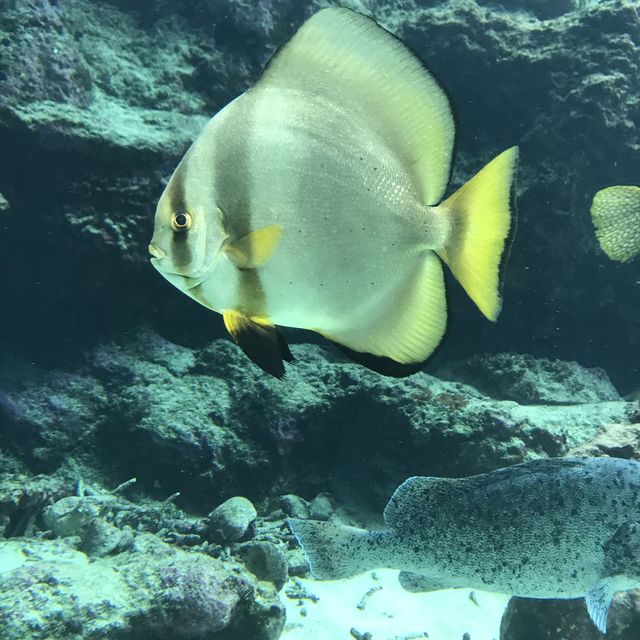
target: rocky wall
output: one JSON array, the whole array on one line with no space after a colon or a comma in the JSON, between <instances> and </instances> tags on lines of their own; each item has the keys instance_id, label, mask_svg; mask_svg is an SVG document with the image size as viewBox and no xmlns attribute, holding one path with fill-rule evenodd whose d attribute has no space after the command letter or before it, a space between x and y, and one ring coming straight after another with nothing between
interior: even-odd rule
<instances>
[{"instance_id":1,"label":"rocky wall","mask_svg":"<svg viewBox=\"0 0 640 640\"><path fill-rule=\"evenodd\" d=\"M209 116L254 82L268 57L320 3L273 0L266 2L120 2L77 0L3 0L0 18L0 266L5 277L0 281L0 339L40 362L62 362L108 336L151 322L167 337L198 346L223 332L221 322L163 282L147 263L146 251L155 203L176 162ZM597 248L588 212L591 196L601 186L638 181L638 119L640 22L637 1L607 1L574 11L566 2L550 20L542 2L522 2L508 10L504 2L476 4L473 0L410 3L364 0L351 5L370 14L412 46L449 89L459 121L458 151L453 184L458 185L502 149L516 143L522 147L518 192L519 223L506 278L504 311L496 326L484 321L455 282L448 283L452 309L449 335L437 358L444 362L482 351L515 351L603 366L625 391L638 385L638 312L640 305L637 262L619 266L609 261ZM293 339L314 339L297 333Z\"/></svg>"}]
</instances>

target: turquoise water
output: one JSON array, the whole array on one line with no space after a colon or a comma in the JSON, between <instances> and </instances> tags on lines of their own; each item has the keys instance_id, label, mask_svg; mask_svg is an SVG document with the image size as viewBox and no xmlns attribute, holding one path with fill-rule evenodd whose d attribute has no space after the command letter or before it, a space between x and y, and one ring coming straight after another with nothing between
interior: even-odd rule
<instances>
[{"instance_id":1,"label":"turquoise water","mask_svg":"<svg viewBox=\"0 0 640 640\"><path fill-rule=\"evenodd\" d=\"M286 64L300 75L275 82L275 100L259 102L216 136L213 168L191 162L192 181L174 179L166 227L178 212L209 229L205 267L222 255L228 270L198 296L173 274L165 279L148 263L156 206L179 161L213 115L259 82L264 66L310 16L335 2L291 0L240 1L0 0L0 639L177 638L273 639L326 638L489 640L601 638L582 597L554 599L558 578L548 577L549 598L532 599L480 589L467 566L455 585L431 579L430 592L408 592L397 580L398 559L386 556L354 577L322 581L287 524L289 518L384 529L383 510L396 489L410 476L462 478L538 459L578 456L639 459L640 274L638 257L622 263L609 258L598 241L590 212L595 193L614 185L639 186L640 1L450 0L412 2L352 0L345 6L372 18L411 50L400 58L376 26L362 45L352 23L310 36ZM463 243L449 235L468 223L432 223L418 244L414 225L445 200L501 152L517 145L520 154L509 209L507 169L493 183L503 195L486 207L476 200L470 212L502 210L509 221L493 258L496 283L476 295L451 257ZM575 559L576 570L589 566L594 578L618 577L606 637L631 639L637 631L635 495L628 501L629 518ZM446 328L416 331L436 349L425 362L392 362L423 321L446 303ZM188 261L172 232L156 245L171 258L191 266L201 250L190 239ZM426 289L407 283L424 255L443 268L444 283L425 275ZM205 307L221 289L238 298L232 318ZM483 316L477 300L499 296L503 305L495 323ZM623 239L634 237L634 191L621 215ZM421 116L424 102L440 97L450 120ZM445 500L439 508L466 531L471 521ZM462 543L454 535L444 552L460 558ZM488 222L470 235L470 246L481 246ZM623 500L616 484L595 501ZM414 54L428 68L403 75ZM464 273L481 273L479 252ZM293 85L297 88L295 109L283 97ZM622 540L630 552L621 558L611 551ZM439 193L432 202L405 194ZM313 70L304 56L322 51ZM372 167L352 168L362 153ZM286 286L295 280L297 294L287 298ZM454 144L450 180L447 154ZM206 192L206 207L192 204Z\"/></svg>"}]
</instances>

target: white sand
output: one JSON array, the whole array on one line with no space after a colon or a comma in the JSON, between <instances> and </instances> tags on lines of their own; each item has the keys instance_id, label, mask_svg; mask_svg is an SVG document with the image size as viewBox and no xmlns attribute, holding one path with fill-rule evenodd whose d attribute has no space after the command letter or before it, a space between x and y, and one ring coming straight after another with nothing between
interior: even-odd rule
<instances>
[{"instance_id":1,"label":"white sand","mask_svg":"<svg viewBox=\"0 0 640 640\"><path fill-rule=\"evenodd\" d=\"M500 621L509 597L480 591L472 592L476 603L471 598L469 589L448 590L415 594L404 591L397 582L398 571L378 570L347 580L331 581L299 580L305 590L319 597L317 601L290 599L286 594L293 586L292 580L288 582L282 595L287 607L287 622L282 640L353 640L350 630L354 628L361 633L370 632L373 640L414 640L427 637L431 640L462 640L465 633L469 634L470 640L499 640ZM358 610L356 606L368 590L377 586L383 587L368 598L365 610ZM304 607L306 616L300 614Z\"/></svg>"}]
</instances>

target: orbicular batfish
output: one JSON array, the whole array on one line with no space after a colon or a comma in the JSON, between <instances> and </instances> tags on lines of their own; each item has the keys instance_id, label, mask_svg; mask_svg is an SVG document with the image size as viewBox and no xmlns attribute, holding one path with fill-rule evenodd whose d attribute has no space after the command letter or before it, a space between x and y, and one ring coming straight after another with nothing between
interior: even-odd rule
<instances>
[{"instance_id":1,"label":"orbicular batfish","mask_svg":"<svg viewBox=\"0 0 640 640\"><path fill-rule=\"evenodd\" d=\"M640 463L617 458L567 458L535 460L484 474L458 479L427 477L410 477L396 490L383 513L387 530L372 531L311 520L289 519L290 526L307 555L313 575L320 579L344 578L375 568L401 569L400 582L410 590L471 588L532 598L585 598L588 612L599 629L605 633L609 606L616 592L640 587Z\"/></svg>"},{"instance_id":2,"label":"orbicular batfish","mask_svg":"<svg viewBox=\"0 0 640 640\"><path fill-rule=\"evenodd\" d=\"M211 118L175 170L157 206L154 233L149 248L154 266L167 280L201 304L222 314L229 333L253 361L272 375L282 376L290 353L277 327L283 326L314 330L344 348L353 358L383 373L406 375L416 370L443 338L447 313L441 261L445 262L484 315L495 321L501 308L500 274L513 224L511 199L518 149L504 151L443 202L451 170L455 127L449 100L433 76L406 46L369 18L347 9L332 7L314 14L271 60L255 85Z\"/></svg>"}]
</instances>

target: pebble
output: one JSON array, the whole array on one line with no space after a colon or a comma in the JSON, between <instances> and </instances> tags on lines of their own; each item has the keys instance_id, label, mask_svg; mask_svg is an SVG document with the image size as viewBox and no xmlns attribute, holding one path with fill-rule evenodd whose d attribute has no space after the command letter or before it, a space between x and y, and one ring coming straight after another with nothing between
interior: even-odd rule
<instances>
[{"instance_id":1,"label":"pebble","mask_svg":"<svg viewBox=\"0 0 640 640\"><path fill-rule=\"evenodd\" d=\"M302 519L309 519L310 515L310 510L307 501L300 497L294 494L287 494L282 496L281 501L282 508L287 516Z\"/></svg>"},{"instance_id":2,"label":"pebble","mask_svg":"<svg viewBox=\"0 0 640 640\"><path fill-rule=\"evenodd\" d=\"M280 547L272 542L264 541L251 541L243 544L240 548L239 553L242 558L247 569L253 573L258 579L270 582L275 586L278 592L283 588L288 576L287 565L287 559L284 553Z\"/></svg>"},{"instance_id":3,"label":"pebble","mask_svg":"<svg viewBox=\"0 0 640 640\"><path fill-rule=\"evenodd\" d=\"M254 506L247 498L241 497L232 497L217 507L209 515L209 535L214 541L222 543L231 543L239 541L247 535L257 516L256 510Z\"/></svg>"},{"instance_id":4,"label":"pebble","mask_svg":"<svg viewBox=\"0 0 640 640\"><path fill-rule=\"evenodd\" d=\"M311 518L315 520L326 521L330 518L333 513L333 505L329 494L324 493L320 493L310 502L310 512Z\"/></svg>"},{"instance_id":5,"label":"pebble","mask_svg":"<svg viewBox=\"0 0 640 640\"><path fill-rule=\"evenodd\" d=\"M372 640L372 634L369 632L360 632L356 629L351 627L350 632L351 636L357 640Z\"/></svg>"},{"instance_id":6,"label":"pebble","mask_svg":"<svg viewBox=\"0 0 640 640\"><path fill-rule=\"evenodd\" d=\"M291 576L303 576L309 573L310 569L308 561L303 551L299 547L291 550L287 550L287 554L288 574Z\"/></svg>"}]
</instances>

